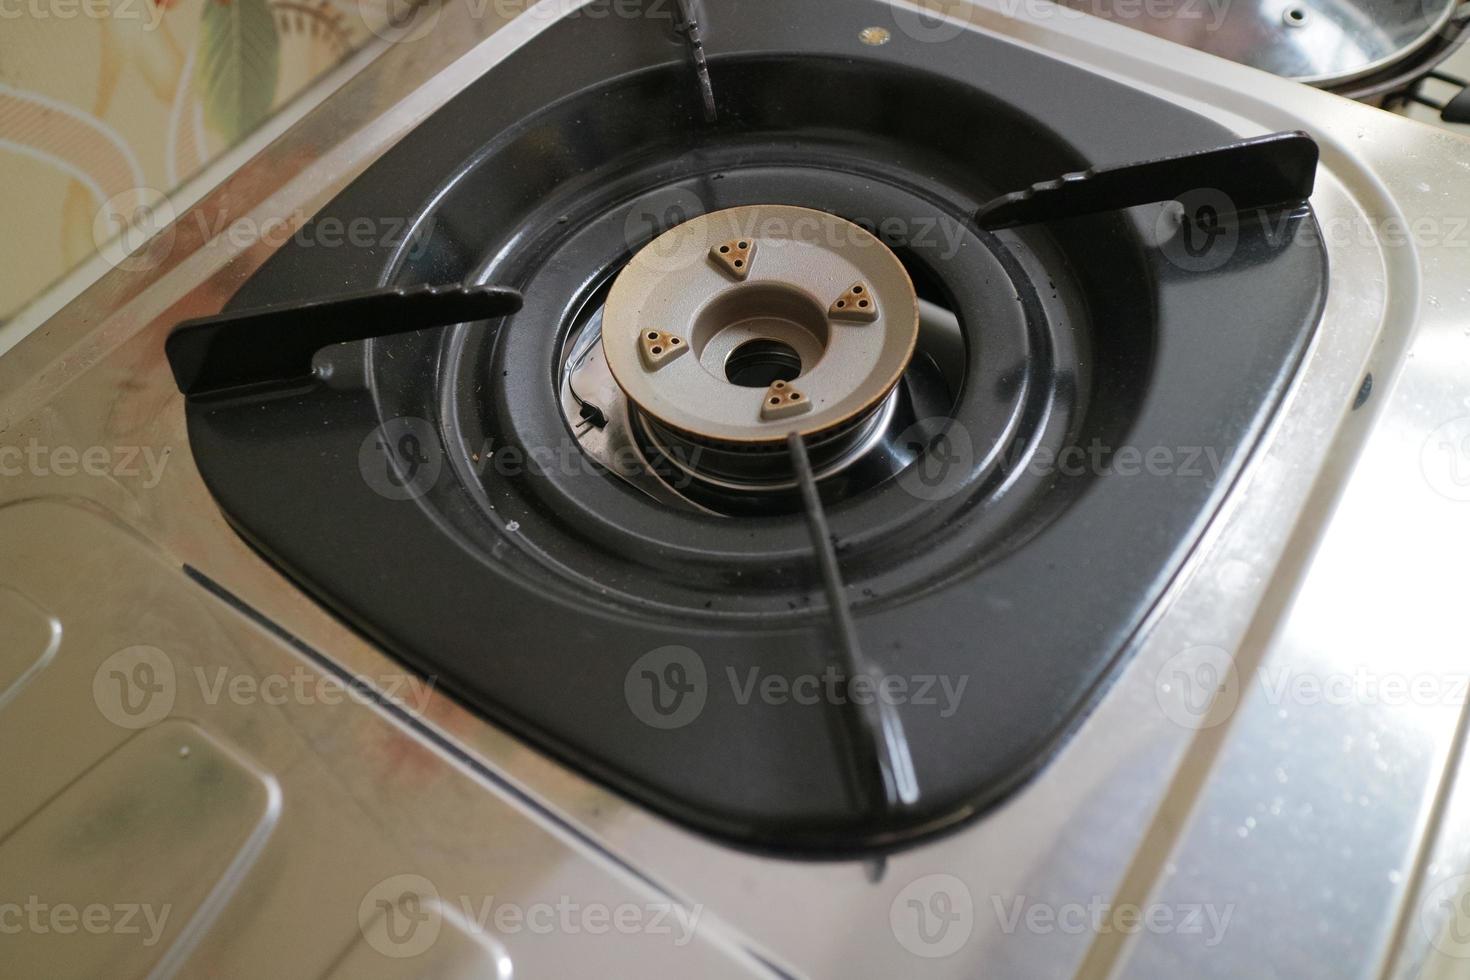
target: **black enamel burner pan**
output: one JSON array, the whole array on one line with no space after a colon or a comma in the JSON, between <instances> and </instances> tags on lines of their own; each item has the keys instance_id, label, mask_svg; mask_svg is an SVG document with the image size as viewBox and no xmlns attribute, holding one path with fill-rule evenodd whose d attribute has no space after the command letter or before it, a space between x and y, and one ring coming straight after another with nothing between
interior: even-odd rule
<instances>
[{"instance_id":1,"label":"black enamel burner pan","mask_svg":"<svg viewBox=\"0 0 1470 980\"><path fill-rule=\"evenodd\" d=\"M209 487L239 532L330 610L480 712L631 799L701 831L751 847L808 855L855 854L903 845L971 819L1037 772L1120 662L1231 484L1296 368L1321 312L1327 272L1309 210L1228 222L1201 245L1173 237L1162 205L989 235L965 223L983 200L1068 171L1202 149L1234 136L1187 110L978 32L928 43L901 29L887 3L747 0L719 7L705 29L720 120L706 125L686 52L661 4L635 19L595 6L550 26L408 134L313 220L413 222L407 242L313 247L312 226L281 249L237 294L232 309L302 300L389 284L487 282L521 289L525 308L510 318L352 345L323 354L316 382L190 400L191 447ZM824 677L835 639L801 516L722 518L669 509L583 461L556 402L564 338L627 257L663 230L700 212L762 202L820 208L875 228L908 265L923 294L958 314L967 348L952 418L915 429L913 468L853 496L827 489L827 510L863 652L887 676L914 768L906 799L874 808L854 790L841 712ZM887 45L858 42L872 25L891 29Z\"/></svg>"}]
</instances>

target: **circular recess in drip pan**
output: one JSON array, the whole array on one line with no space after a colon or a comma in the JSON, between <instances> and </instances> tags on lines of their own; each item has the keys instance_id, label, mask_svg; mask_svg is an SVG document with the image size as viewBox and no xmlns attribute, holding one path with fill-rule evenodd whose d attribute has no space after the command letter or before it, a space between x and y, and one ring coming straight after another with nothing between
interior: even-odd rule
<instances>
[{"instance_id":1,"label":"circular recess in drip pan","mask_svg":"<svg viewBox=\"0 0 1470 980\"><path fill-rule=\"evenodd\" d=\"M963 225L961 212L882 173L854 175L870 165L859 155L768 165L748 146L710 148L711 173L660 185L637 172L581 198L556 202L569 228L522 274L524 254L496 257L482 278L524 280L525 306L501 338L471 331L441 359L456 373L446 392L463 443L474 446L575 447L586 422L564 404L543 365L564 365L575 337L589 331L605 341L612 284L650 243L705 214L765 205L747 203L784 199L795 214L821 214L842 241L899 215L918 215L956 242L952 256L927 239L892 235L867 257L892 262L892 284L901 287L898 353L914 345L897 388L884 376L834 418L839 423L809 436L809 450L850 575L874 582L855 604L889 601L932 578L951 562L972 561L1019 530L1014 513L1047 481L1014 469L1040 445L1060 446L1075 395L1075 346L1066 291L1043 296L1022 263ZM684 330L688 350L649 375L645 404L626 421L644 456L663 456L675 468L665 482L714 513L692 513L634 489L608 466L593 475L580 467L544 466L532 479L504 481L488 473L486 500L521 527L521 539L576 558L556 564L557 574L605 602L660 618L675 610L714 623L753 615L792 623L819 620L810 591L793 597L793 576L809 546L784 437L798 414L766 423L758 413L770 394L729 383L719 359L700 339L743 319L722 309L740 286L788 288L779 284L714 281L712 294L691 299L680 322L617 335L634 370L645 371L644 352ZM667 424L655 380L683 366L713 392L723 390L754 401L744 429L764 441L715 441ZM821 371L822 329L849 342L882 345L881 323L845 322L824 316L844 294L817 299L785 292L775 305L799 356L814 347L815 370ZM970 442L932 488L908 472L930 444L952 430ZM959 312L947 331L914 326L914 295L921 287L931 306ZM397 351L377 363L393 375L427 355ZM667 223L640 241L628 242L627 227L641 227L650 213ZM1015 502L997 506L987 492L1009 482ZM423 412L433 406L407 403L392 411ZM601 407L607 401L582 388L579 394ZM949 348L935 350L936 332L950 339ZM710 262L706 238L696 262ZM467 534L483 519L468 514ZM677 406L696 415L700 402ZM803 391L800 376L785 389Z\"/></svg>"}]
</instances>

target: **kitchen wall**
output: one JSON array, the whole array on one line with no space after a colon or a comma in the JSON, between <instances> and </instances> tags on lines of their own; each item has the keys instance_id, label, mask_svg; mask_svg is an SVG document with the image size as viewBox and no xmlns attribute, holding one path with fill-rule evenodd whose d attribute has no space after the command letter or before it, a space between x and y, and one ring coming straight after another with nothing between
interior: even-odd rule
<instances>
[{"instance_id":1,"label":"kitchen wall","mask_svg":"<svg viewBox=\"0 0 1470 980\"><path fill-rule=\"evenodd\" d=\"M128 215L167 194L245 136L372 36L369 24L382 22L382 0L0 0L0 209L5 229L0 241L0 323L117 235Z\"/></svg>"}]
</instances>

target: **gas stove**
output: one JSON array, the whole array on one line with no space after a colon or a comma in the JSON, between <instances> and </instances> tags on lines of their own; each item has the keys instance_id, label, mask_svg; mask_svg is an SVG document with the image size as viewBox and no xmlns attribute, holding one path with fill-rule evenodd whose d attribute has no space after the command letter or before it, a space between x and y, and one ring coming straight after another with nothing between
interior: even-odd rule
<instances>
[{"instance_id":1,"label":"gas stove","mask_svg":"<svg viewBox=\"0 0 1470 980\"><path fill-rule=\"evenodd\" d=\"M1465 483L1468 149L1453 136L1066 10L749 0L736 4L544 3L522 11L422 7L368 69L2 360L4 443L24 465L3 484L1 601L18 637L0 692L9 774L0 874L42 903L161 909L153 936L21 931L29 971L327 975L1073 976L1406 975L1455 963L1465 861L1454 833L1468 813L1452 778L1462 739L1451 556L1470 536Z\"/></svg>"}]
</instances>

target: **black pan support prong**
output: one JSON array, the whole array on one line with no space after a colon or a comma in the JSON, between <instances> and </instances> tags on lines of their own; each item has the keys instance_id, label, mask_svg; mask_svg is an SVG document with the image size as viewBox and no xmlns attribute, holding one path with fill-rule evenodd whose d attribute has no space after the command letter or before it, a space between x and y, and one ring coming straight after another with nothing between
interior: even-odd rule
<instances>
[{"instance_id":1,"label":"black pan support prong","mask_svg":"<svg viewBox=\"0 0 1470 980\"><path fill-rule=\"evenodd\" d=\"M1231 204L1233 214L1305 204L1314 189L1319 153L1318 145L1304 132L1283 132L1250 139L1199 152L1069 174L990 201L977 210L974 221L979 228L990 231L1172 200L1186 200L1193 194L1208 190Z\"/></svg>"},{"instance_id":2,"label":"black pan support prong","mask_svg":"<svg viewBox=\"0 0 1470 980\"><path fill-rule=\"evenodd\" d=\"M844 702L843 718L846 737L852 748L851 775L863 807L875 815L889 815L917 802L919 791L910 749L896 707L878 698L872 704L860 705L851 700ZM814 554L828 604L836 641L833 664L847 679L865 675L878 690L882 681L881 671L862 652L855 621L846 595L829 524L802 436L794 432L788 436L788 446L797 476Z\"/></svg>"},{"instance_id":3,"label":"black pan support prong","mask_svg":"<svg viewBox=\"0 0 1470 980\"><path fill-rule=\"evenodd\" d=\"M166 341L166 352L180 392L192 397L263 384L296 382L311 378L313 356L331 345L507 316L521 309L522 296L515 290L491 286L452 285L379 289L307 303L280 305L195 319L179 325Z\"/></svg>"},{"instance_id":4,"label":"black pan support prong","mask_svg":"<svg viewBox=\"0 0 1470 980\"><path fill-rule=\"evenodd\" d=\"M703 38L701 0L677 0L679 21L676 27L677 32L682 35L688 48L700 90L706 123L714 123L719 118Z\"/></svg>"}]
</instances>

